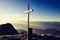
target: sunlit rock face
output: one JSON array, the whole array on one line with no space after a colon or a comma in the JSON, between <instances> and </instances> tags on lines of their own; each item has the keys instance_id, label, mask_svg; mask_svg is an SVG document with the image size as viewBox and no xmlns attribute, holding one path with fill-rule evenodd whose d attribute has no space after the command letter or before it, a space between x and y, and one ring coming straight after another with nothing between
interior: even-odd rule
<instances>
[{"instance_id":1,"label":"sunlit rock face","mask_svg":"<svg viewBox=\"0 0 60 40\"><path fill-rule=\"evenodd\" d=\"M13 26L14 25L12 25L9 23L5 24L0 25L0 35L11 35L18 34L18 33Z\"/></svg>"}]
</instances>

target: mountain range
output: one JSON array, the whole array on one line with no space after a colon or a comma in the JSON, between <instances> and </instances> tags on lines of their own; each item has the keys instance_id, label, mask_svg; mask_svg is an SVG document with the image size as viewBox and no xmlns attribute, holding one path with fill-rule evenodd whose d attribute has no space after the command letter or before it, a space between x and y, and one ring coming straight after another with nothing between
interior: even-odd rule
<instances>
[{"instance_id":1,"label":"mountain range","mask_svg":"<svg viewBox=\"0 0 60 40\"><path fill-rule=\"evenodd\" d=\"M32 32L35 34L48 34L59 35L60 37L60 31L56 29L39 29L33 28ZM20 33L27 33L27 31L23 30L16 30Z\"/></svg>"},{"instance_id":2,"label":"mountain range","mask_svg":"<svg viewBox=\"0 0 60 40\"><path fill-rule=\"evenodd\" d=\"M38 34L43 34L41 33L45 34L49 34L60 35L60 31L56 29L33 29L33 33Z\"/></svg>"}]
</instances>

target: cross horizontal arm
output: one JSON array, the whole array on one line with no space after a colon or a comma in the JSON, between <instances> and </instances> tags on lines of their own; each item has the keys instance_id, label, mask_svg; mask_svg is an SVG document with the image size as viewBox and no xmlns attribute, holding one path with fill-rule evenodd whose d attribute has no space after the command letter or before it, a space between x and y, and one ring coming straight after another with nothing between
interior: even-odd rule
<instances>
[{"instance_id":1,"label":"cross horizontal arm","mask_svg":"<svg viewBox=\"0 0 60 40\"><path fill-rule=\"evenodd\" d=\"M32 12L33 10L32 9L30 10L25 11L25 12L29 13L27 12Z\"/></svg>"}]
</instances>

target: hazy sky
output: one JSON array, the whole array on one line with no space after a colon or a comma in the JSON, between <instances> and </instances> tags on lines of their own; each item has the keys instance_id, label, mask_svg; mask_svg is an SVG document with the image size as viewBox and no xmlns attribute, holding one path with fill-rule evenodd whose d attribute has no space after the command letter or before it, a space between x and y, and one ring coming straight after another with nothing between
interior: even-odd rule
<instances>
[{"instance_id":1,"label":"hazy sky","mask_svg":"<svg viewBox=\"0 0 60 40\"><path fill-rule=\"evenodd\" d=\"M27 10L27 5L29 2L30 5L30 9L33 9L35 11L31 12L30 17L30 21L56 21L60 22L60 1L58 0L0 0L0 24L3 23L9 23L7 22L14 23L24 23L21 21L27 21L27 14L23 11Z\"/></svg>"}]
</instances>

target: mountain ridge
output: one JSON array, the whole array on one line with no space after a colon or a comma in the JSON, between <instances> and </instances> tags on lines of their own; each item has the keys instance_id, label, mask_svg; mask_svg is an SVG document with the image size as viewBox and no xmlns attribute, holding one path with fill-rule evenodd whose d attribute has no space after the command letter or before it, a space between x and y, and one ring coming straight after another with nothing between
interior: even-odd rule
<instances>
[{"instance_id":1,"label":"mountain ridge","mask_svg":"<svg viewBox=\"0 0 60 40\"><path fill-rule=\"evenodd\" d=\"M0 25L0 35L11 35L18 34L18 32L17 31L11 23L8 23Z\"/></svg>"},{"instance_id":2,"label":"mountain ridge","mask_svg":"<svg viewBox=\"0 0 60 40\"><path fill-rule=\"evenodd\" d=\"M48 28L50 29L33 29L33 33L40 34L44 33L45 34L49 34L60 35L60 31L56 29L52 29Z\"/></svg>"}]
</instances>

